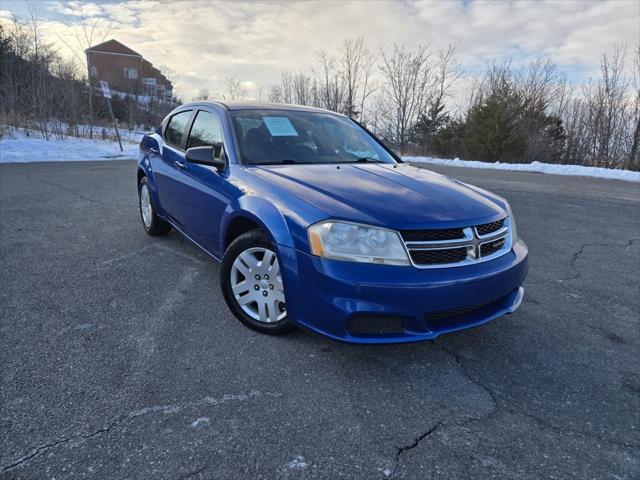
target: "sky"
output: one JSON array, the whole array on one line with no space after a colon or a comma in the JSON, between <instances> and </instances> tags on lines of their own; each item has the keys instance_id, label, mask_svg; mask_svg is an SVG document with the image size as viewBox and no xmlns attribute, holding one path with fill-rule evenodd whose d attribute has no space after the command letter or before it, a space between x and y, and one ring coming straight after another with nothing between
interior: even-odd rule
<instances>
[{"instance_id":1,"label":"sky","mask_svg":"<svg viewBox=\"0 0 640 480\"><path fill-rule=\"evenodd\" d=\"M445 47L448 43L460 42L457 61L468 72L477 71L490 60L511 58L517 65L543 55L552 57L573 81L583 81L596 73L603 53L611 50L613 44L627 44L629 57L640 40L640 0L576 1L481 1L477 0L397 1L264 1L260 2L162 1L98 1L94 2L31 0L42 18L47 39L61 54L70 58L82 51L77 44L74 28L78 12L108 30L106 39L115 38L138 52L165 72L174 83L176 93L187 101L205 88L213 95L224 91L224 78L233 77L242 82L254 99L258 96L258 87L278 83L282 69L309 70L317 51L335 52L345 38L363 37L372 51L389 50L395 42L413 48L427 43L434 49ZM0 0L0 18L7 18L14 14L24 18L28 12L28 3L21 0ZM103 38L99 34L94 44Z\"/></svg>"}]
</instances>

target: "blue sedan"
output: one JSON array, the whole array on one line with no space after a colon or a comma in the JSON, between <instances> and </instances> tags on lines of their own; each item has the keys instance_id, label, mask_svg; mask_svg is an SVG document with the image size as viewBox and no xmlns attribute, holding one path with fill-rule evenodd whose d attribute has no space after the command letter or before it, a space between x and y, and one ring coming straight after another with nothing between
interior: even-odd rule
<instances>
[{"instance_id":1,"label":"blue sedan","mask_svg":"<svg viewBox=\"0 0 640 480\"><path fill-rule=\"evenodd\" d=\"M262 333L279 334L297 326L340 340L355 343L386 343L428 340L442 334L476 326L516 310L524 297L522 285L528 269L527 247L517 234L515 220L507 201L493 193L402 162L393 152L363 126L343 115L309 107L221 102L201 102L182 105L168 115L154 134L145 135L141 141L137 181L142 224L149 235L162 235L174 228L221 263L220 282L227 306L243 324Z\"/></svg>"}]
</instances>

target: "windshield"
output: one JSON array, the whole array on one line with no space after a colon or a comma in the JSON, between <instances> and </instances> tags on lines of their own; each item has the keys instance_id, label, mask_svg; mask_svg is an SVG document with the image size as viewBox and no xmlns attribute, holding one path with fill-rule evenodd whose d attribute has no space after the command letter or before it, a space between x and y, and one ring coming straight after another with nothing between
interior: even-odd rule
<instances>
[{"instance_id":1,"label":"windshield","mask_svg":"<svg viewBox=\"0 0 640 480\"><path fill-rule=\"evenodd\" d=\"M373 138L364 130L348 118L326 113L280 110L239 110L230 112L241 157L243 163L251 165L262 164L302 164L367 162L396 163L393 157Z\"/></svg>"}]
</instances>

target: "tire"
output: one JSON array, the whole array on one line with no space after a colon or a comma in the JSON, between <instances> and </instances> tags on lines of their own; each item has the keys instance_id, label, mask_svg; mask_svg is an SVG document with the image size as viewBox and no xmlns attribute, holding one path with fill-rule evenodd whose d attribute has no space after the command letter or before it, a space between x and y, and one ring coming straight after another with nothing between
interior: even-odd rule
<instances>
[{"instance_id":1,"label":"tire","mask_svg":"<svg viewBox=\"0 0 640 480\"><path fill-rule=\"evenodd\" d=\"M150 189L147 178L143 176L138 184L139 202L139 210L143 226L147 234L155 236L167 234L171 229L171 225L156 215L156 210L150 193Z\"/></svg>"},{"instance_id":2,"label":"tire","mask_svg":"<svg viewBox=\"0 0 640 480\"><path fill-rule=\"evenodd\" d=\"M261 230L252 230L235 239L225 252L220 271L220 279L223 295L228 306L237 319L246 326L261 333L276 335L286 333L293 328L287 316L284 291L277 252L267 235Z\"/></svg>"}]
</instances>

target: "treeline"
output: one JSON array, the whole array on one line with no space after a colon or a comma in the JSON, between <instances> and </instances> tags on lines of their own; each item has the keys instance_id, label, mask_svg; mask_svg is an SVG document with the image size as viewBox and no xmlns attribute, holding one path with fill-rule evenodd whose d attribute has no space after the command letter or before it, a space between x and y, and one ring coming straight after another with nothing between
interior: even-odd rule
<instances>
[{"instance_id":1,"label":"treeline","mask_svg":"<svg viewBox=\"0 0 640 480\"><path fill-rule=\"evenodd\" d=\"M51 45L45 42L40 21L34 14L28 21L15 20L9 25L0 25L0 125L37 130L46 140L52 137L61 138L68 135L92 137L104 135L105 128L112 124L105 101L97 90L90 89L84 67L79 67L77 61L64 60ZM133 96L122 96L114 95L112 99L114 114L119 122L132 129L142 126L149 128L155 127L172 107L156 100L143 105Z\"/></svg>"},{"instance_id":2,"label":"treeline","mask_svg":"<svg viewBox=\"0 0 640 480\"><path fill-rule=\"evenodd\" d=\"M579 85L573 84L552 60L542 57L524 66L515 67L511 61L488 64L481 74L473 76L463 71L456 61L458 44L436 51L424 45L415 49L395 45L393 49L376 54L360 39L343 41L334 55L320 51L307 71L283 71L280 82L269 87L266 96L273 102L309 105L344 113L361 122L402 153L517 163L539 162L562 164L572 164L640 170L640 47L630 54L625 46L614 46L612 52L602 55L599 76Z\"/></svg>"},{"instance_id":3,"label":"treeline","mask_svg":"<svg viewBox=\"0 0 640 480\"><path fill-rule=\"evenodd\" d=\"M538 162L573 164L640 170L640 45L630 52L626 46L614 46L611 52L602 54L599 75L581 84L572 83L551 59L541 58L520 67L508 61L488 64L482 72L465 72L457 62L458 44L438 50L423 45L413 49L396 45L392 49L373 52L362 38L344 40L333 53L320 51L305 71L283 71L277 84L257 89L258 100L315 106L343 113L363 123L401 153L520 163ZM80 56L75 62L65 60L45 41L38 12L32 11L29 20L0 24L0 125L37 129L43 137L72 135L94 137L94 126L109 126L110 120L105 102L96 90L90 88ZM115 97L112 101L118 121L133 129L141 126L151 128L159 123L172 106L156 101L143 105L135 96ZM245 99L249 93L236 78L230 77L225 82L224 99ZM87 33L91 26L81 22L81 35L90 45L93 40ZM203 92L200 98L208 98L208 92Z\"/></svg>"}]
</instances>

